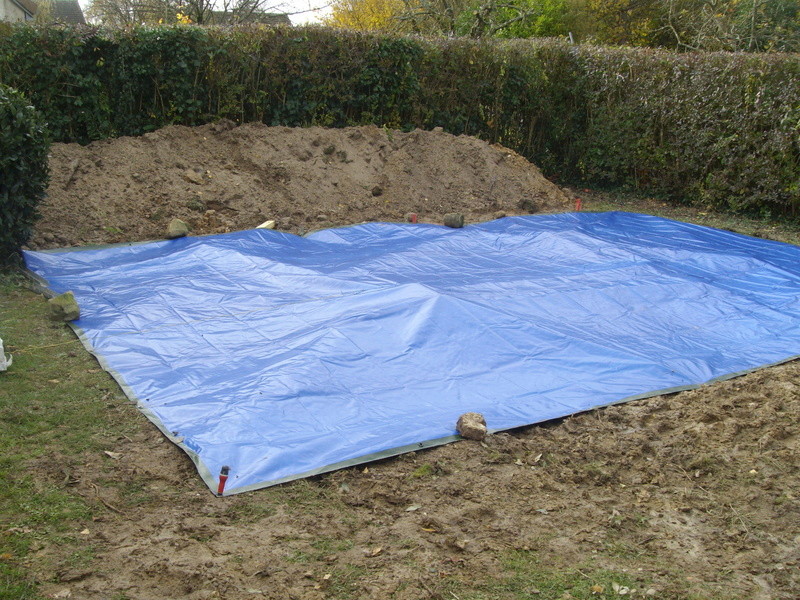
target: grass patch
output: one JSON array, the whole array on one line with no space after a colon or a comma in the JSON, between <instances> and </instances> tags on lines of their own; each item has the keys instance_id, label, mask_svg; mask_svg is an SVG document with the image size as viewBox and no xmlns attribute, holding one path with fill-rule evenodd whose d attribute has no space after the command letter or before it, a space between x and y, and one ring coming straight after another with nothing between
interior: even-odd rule
<instances>
[{"instance_id":1,"label":"grass patch","mask_svg":"<svg viewBox=\"0 0 800 600\"><path fill-rule=\"evenodd\" d=\"M774 219L768 216L757 218L713 211L690 206L671 203L652 198L643 199L639 196L615 192L615 193L594 191L584 205L584 210L591 212L624 211L648 214L735 232L756 237L800 245L800 223Z\"/></svg>"},{"instance_id":2,"label":"grass patch","mask_svg":"<svg viewBox=\"0 0 800 600\"><path fill-rule=\"evenodd\" d=\"M477 586L459 581L451 581L449 592L464 600L490 600L513 599L560 600L564 599L585 600L598 600L634 596L642 597L647 588L627 574L605 570L573 569L558 571L541 565L536 552L518 550L509 553L502 558L503 577Z\"/></svg>"},{"instance_id":3,"label":"grass patch","mask_svg":"<svg viewBox=\"0 0 800 600\"><path fill-rule=\"evenodd\" d=\"M369 571L364 567L348 565L341 568L335 569L332 574L327 594L329 598L339 598L345 600L351 600L360 596L364 589L364 584L369 578Z\"/></svg>"},{"instance_id":4,"label":"grass patch","mask_svg":"<svg viewBox=\"0 0 800 600\"><path fill-rule=\"evenodd\" d=\"M15 274L0 273L0 336L4 341L6 352L14 355L12 368L0 375L0 423L0 542L0 598L37 598L36 585L27 571L18 566L35 549L53 549L52 562L62 565L87 565L95 559L92 550L76 534L94 517L94 507L69 487L69 471L88 453L101 452L112 444L121 431L133 431L138 427L132 409L125 411L127 403L115 383L82 347L73 332L63 323L50 321L46 299L26 288L26 280Z\"/></svg>"},{"instance_id":5,"label":"grass patch","mask_svg":"<svg viewBox=\"0 0 800 600\"><path fill-rule=\"evenodd\" d=\"M37 593L35 583L27 577L23 570L13 565L5 563L6 558L0 564L0 600L37 600L42 597Z\"/></svg>"},{"instance_id":6,"label":"grass patch","mask_svg":"<svg viewBox=\"0 0 800 600\"><path fill-rule=\"evenodd\" d=\"M224 515L233 522L239 524L251 524L274 515L277 512L274 506L265 502L260 496L254 496L253 499L246 498L239 502L232 504L225 509Z\"/></svg>"}]
</instances>

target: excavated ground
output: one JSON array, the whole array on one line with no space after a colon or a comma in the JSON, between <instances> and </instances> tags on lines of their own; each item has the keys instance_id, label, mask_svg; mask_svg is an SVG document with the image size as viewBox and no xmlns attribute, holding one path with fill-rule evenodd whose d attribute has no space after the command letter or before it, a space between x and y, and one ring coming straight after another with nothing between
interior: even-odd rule
<instances>
[{"instance_id":1,"label":"excavated ground","mask_svg":"<svg viewBox=\"0 0 800 600\"><path fill-rule=\"evenodd\" d=\"M69 487L105 513L82 532L95 555L89 566L76 568L59 558L59 548L43 546L28 564L51 597L152 599L351 598L414 600L425 598L556 598L538 584L519 590L521 556L545 572L569 572L588 577L603 569L626 574L638 584L628 597L787 599L798 597L800 536L798 434L800 430L800 363L794 362L691 391L614 406L551 423L491 436L483 443L466 441L241 496L217 499L208 493L187 457L141 417L134 431L118 434L112 456L90 454L66 466L58 457L38 457L28 465L33 477ZM402 133L367 127L338 130L273 128L223 123L196 128L171 127L140 137L52 148L52 183L32 247L39 248L162 238L168 221L175 216L189 222L195 235L247 228L273 218L279 229L293 233L372 220L403 220L408 212L418 213L421 221L440 222L446 212L460 211L470 223L506 214L566 210L572 201L533 166L507 149L437 131ZM603 586L594 589L598 598L618 597L623 590Z\"/></svg>"}]
</instances>

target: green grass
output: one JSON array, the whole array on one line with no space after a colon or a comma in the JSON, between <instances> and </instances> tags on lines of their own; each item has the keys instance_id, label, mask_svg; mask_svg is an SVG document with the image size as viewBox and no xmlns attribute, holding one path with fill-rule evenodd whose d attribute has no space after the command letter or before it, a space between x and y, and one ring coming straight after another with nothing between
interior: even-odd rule
<instances>
[{"instance_id":1,"label":"green grass","mask_svg":"<svg viewBox=\"0 0 800 600\"><path fill-rule=\"evenodd\" d=\"M564 571L552 570L541 565L537 553L532 551L513 551L503 558L504 577L484 585L479 590L455 592L457 596L463 600L499 600L503 598L547 600L560 600L564 598L579 600L597 600L624 597L631 594L620 595L618 591L646 591L647 587L627 574L604 570L586 570L577 568Z\"/></svg>"},{"instance_id":2,"label":"green grass","mask_svg":"<svg viewBox=\"0 0 800 600\"><path fill-rule=\"evenodd\" d=\"M631 195L617 192L609 193L594 191L584 205L584 210L588 212L625 211L648 214L735 232L756 237L800 245L800 222L780 221L768 217L758 218L718 212L690 206L670 203L651 198L643 199L639 196Z\"/></svg>"},{"instance_id":3,"label":"green grass","mask_svg":"<svg viewBox=\"0 0 800 600\"><path fill-rule=\"evenodd\" d=\"M440 585L440 597L445 598L456 598L460 600L619 600L625 598L656 598L662 600L730 600L728 596L688 590L684 587L679 573L674 573L675 587L669 590L651 588L648 582L629 572L586 565L559 568L549 564L543 564L543 556L537 551L518 550L507 553L501 557L502 572L492 580L481 582L471 578L450 577ZM637 564L634 560L628 564Z\"/></svg>"},{"instance_id":4,"label":"green grass","mask_svg":"<svg viewBox=\"0 0 800 600\"><path fill-rule=\"evenodd\" d=\"M87 565L93 558L91 550L74 534L90 523L96 507L71 490L68 483L71 468L79 464L84 453L99 452L110 447L114 439L109 430L131 431L137 424L108 406L124 406L119 388L83 348L65 324L49 320L46 299L26 289L26 281L17 275L2 273L0 277L0 336L4 341L6 352L14 355L12 368L0 375L0 533L0 598L38 598L35 580L21 565L34 547L59 546L62 566Z\"/></svg>"}]
</instances>

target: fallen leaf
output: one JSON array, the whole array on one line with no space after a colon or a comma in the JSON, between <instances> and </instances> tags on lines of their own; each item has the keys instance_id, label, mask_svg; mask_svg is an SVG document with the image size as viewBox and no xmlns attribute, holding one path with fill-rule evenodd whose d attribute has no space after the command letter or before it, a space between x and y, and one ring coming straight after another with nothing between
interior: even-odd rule
<instances>
[{"instance_id":1,"label":"fallen leaf","mask_svg":"<svg viewBox=\"0 0 800 600\"><path fill-rule=\"evenodd\" d=\"M591 586L591 591L593 595L596 594L602 594L605 590L604 586L597 584L595 584Z\"/></svg>"},{"instance_id":2,"label":"fallen leaf","mask_svg":"<svg viewBox=\"0 0 800 600\"><path fill-rule=\"evenodd\" d=\"M515 460L514 464L518 466L523 466L524 464L521 459L516 459L518 460Z\"/></svg>"},{"instance_id":3,"label":"fallen leaf","mask_svg":"<svg viewBox=\"0 0 800 600\"><path fill-rule=\"evenodd\" d=\"M90 534L90 530L87 528L80 532L81 535L88 535Z\"/></svg>"},{"instance_id":4,"label":"fallen leaf","mask_svg":"<svg viewBox=\"0 0 800 600\"><path fill-rule=\"evenodd\" d=\"M51 598L55 599L59 599L70 598L72 595L71 590L67 589L63 589L49 596Z\"/></svg>"},{"instance_id":5,"label":"fallen leaf","mask_svg":"<svg viewBox=\"0 0 800 600\"><path fill-rule=\"evenodd\" d=\"M371 551L370 556L375 557L379 555L383 552L383 548L379 546L375 548Z\"/></svg>"},{"instance_id":6,"label":"fallen leaf","mask_svg":"<svg viewBox=\"0 0 800 600\"><path fill-rule=\"evenodd\" d=\"M539 453L533 460L534 463L538 463L541 459L543 455L543 453Z\"/></svg>"},{"instance_id":7,"label":"fallen leaf","mask_svg":"<svg viewBox=\"0 0 800 600\"><path fill-rule=\"evenodd\" d=\"M120 453L109 451L104 451L104 454L111 458L115 460L119 460L122 456L122 454Z\"/></svg>"},{"instance_id":8,"label":"fallen leaf","mask_svg":"<svg viewBox=\"0 0 800 600\"><path fill-rule=\"evenodd\" d=\"M4 553L0 554L0 560L7 561L11 560L13 559L13 555L10 553Z\"/></svg>"},{"instance_id":9,"label":"fallen leaf","mask_svg":"<svg viewBox=\"0 0 800 600\"><path fill-rule=\"evenodd\" d=\"M418 510L422 507L420 505L414 504L409 506L405 509L405 512L413 512Z\"/></svg>"}]
</instances>

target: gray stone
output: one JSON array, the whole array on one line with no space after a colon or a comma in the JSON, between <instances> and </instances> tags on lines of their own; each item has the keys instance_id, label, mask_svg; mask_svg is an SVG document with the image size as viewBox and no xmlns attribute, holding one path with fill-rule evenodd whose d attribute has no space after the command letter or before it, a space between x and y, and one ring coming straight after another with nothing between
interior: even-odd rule
<instances>
[{"instance_id":1,"label":"gray stone","mask_svg":"<svg viewBox=\"0 0 800 600\"><path fill-rule=\"evenodd\" d=\"M189 229L188 225L183 221L174 217L169 223L166 235L167 239L174 239L184 237L188 235Z\"/></svg>"},{"instance_id":2,"label":"gray stone","mask_svg":"<svg viewBox=\"0 0 800 600\"><path fill-rule=\"evenodd\" d=\"M482 414L473 412L469 412L461 415L458 420L457 425L457 430L462 437L472 440L481 441L487 436L487 429L486 422Z\"/></svg>"},{"instance_id":3,"label":"gray stone","mask_svg":"<svg viewBox=\"0 0 800 600\"><path fill-rule=\"evenodd\" d=\"M203 178L202 173L199 173L193 169L186 169L183 174L184 179L188 182L197 185L201 185L203 182Z\"/></svg>"},{"instance_id":4,"label":"gray stone","mask_svg":"<svg viewBox=\"0 0 800 600\"><path fill-rule=\"evenodd\" d=\"M444 225L453 228L462 228L464 225L464 218L463 214L459 213L449 213L444 216Z\"/></svg>"},{"instance_id":5,"label":"gray stone","mask_svg":"<svg viewBox=\"0 0 800 600\"><path fill-rule=\"evenodd\" d=\"M48 300L52 316L58 320L69 321L80 319L80 310L72 291L68 291Z\"/></svg>"}]
</instances>

